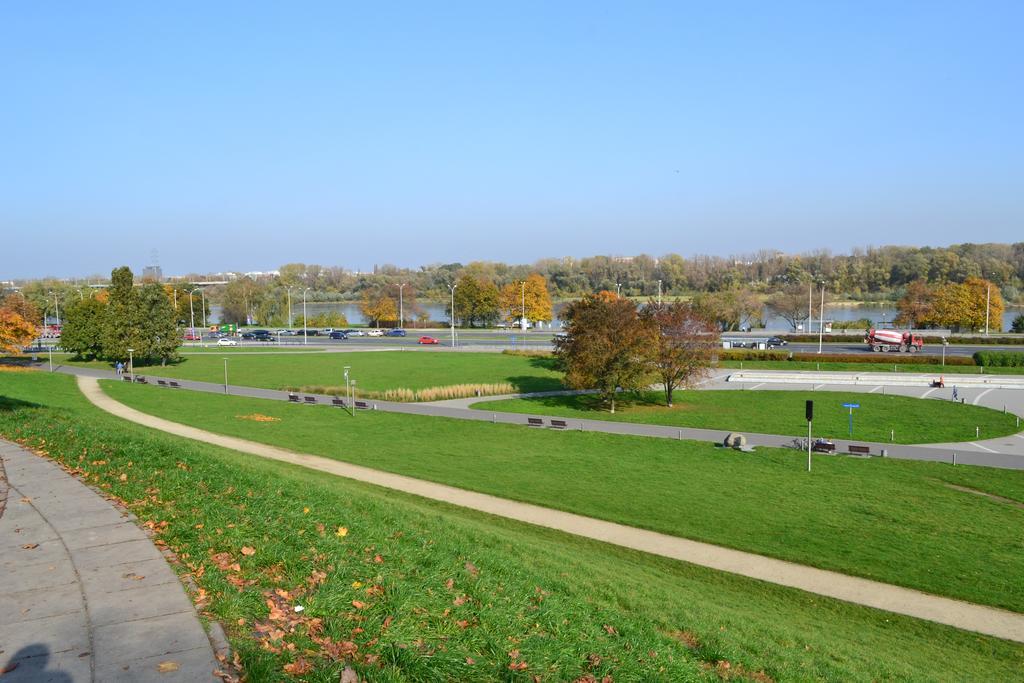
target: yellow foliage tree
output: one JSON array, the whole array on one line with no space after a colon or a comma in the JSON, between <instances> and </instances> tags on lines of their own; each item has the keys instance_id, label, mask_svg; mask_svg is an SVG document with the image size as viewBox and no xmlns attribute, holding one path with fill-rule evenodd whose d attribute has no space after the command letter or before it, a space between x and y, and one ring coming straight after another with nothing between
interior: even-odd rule
<instances>
[{"instance_id":1,"label":"yellow foliage tree","mask_svg":"<svg viewBox=\"0 0 1024 683\"><path fill-rule=\"evenodd\" d=\"M539 274L532 274L524 281L513 281L502 288L500 295L500 305L503 316L509 322L517 320L522 316L525 303L525 316L528 321L535 323L543 321L549 321L553 318L551 297L548 291L545 278Z\"/></svg>"},{"instance_id":2,"label":"yellow foliage tree","mask_svg":"<svg viewBox=\"0 0 1024 683\"><path fill-rule=\"evenodd\" d=\"M397 303L392 297L377 293L367 290L364 294L360 307L362 314L376 326L383 322L396 322L398 319L398 308Z\"/></svg>"},{"instance_id":3,"label":"yellow foliage tree","mask_svg":"<svg viewBox=\"0 0 1024 683\"><path fill-rule=\"evenodd\" d=\"M16 312L6 309L0 309L0 350L9 353L16 354L21 353L23 347L32 342L37 333L36 327Z\"/></svg>"},{"instance_id":4,"label":"yellow foliage tree","mask_svg":"<svg viewBox=\"0 0 1024 683\"><path fill-rule=\"evenodd\" d=\"M931 313L927 321L932 325L954 329L979 330L985 328L987 311L990 325L1000 331L1004 304L998 287L990 282L980 278L968 278L962 284L948 283L938 288L934 294Z\"/></svg>"}]
</instances>

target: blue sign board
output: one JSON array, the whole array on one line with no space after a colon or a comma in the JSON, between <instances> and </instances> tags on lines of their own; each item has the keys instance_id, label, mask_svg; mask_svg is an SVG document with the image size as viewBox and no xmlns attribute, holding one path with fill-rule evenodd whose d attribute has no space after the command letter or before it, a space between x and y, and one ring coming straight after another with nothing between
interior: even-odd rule
<instances>
[{"instance_id":1,"label":"blue sign board","mask_svg":"<svg viewBox=\"0 0 1024 683\"><path fill-rule=\"evenodd\" d=\"M850 408L859 408L861 404L855 403L845 403L844 402L843 407Z\"/></svg>"}]
</instances>

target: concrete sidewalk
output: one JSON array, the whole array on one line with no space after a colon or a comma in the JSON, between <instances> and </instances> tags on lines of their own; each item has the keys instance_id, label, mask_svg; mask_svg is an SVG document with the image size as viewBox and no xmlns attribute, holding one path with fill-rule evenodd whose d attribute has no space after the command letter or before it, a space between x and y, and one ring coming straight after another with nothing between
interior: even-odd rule
<instances>
[{"instance_id":1,"label":"concrete sidewalk","mask_svg":"<svg viewBox=\"0 0 1024 683\"><path fill-rule=\"evenodd\" d=\"M927 620L1018 642L1024 642L1024 615L999 609L924 593L914 590L768 557L516 501L356 465L325 457L305 454L207 431L142 413L107 396L94 378L78 377L79 388L94 405L120 418L175 435L419 496L640 551L794 588L861 605Z\"/></svg>"},{"instance_id":2,"label":"concrete sidewalk","mask_svg":"<svg viewBox=\"0 0 1024 683\"><path fill-rule=\"evenodd\" d=\"M8 490L6 507L0 506L0 669L3 683L47 681L58 683L103 681L214 681L217 665L211 642L177 576L148 536L135 524L133 515L123 512L52 462L0 439L0 490L5 471Z\"/></svg>"}]
</instances>

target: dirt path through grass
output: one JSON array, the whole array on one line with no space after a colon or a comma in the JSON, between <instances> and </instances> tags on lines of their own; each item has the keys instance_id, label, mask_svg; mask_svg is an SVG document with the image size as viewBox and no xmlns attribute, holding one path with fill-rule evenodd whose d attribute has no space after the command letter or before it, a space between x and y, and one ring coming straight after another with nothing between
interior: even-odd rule
<instances>
[{"instance_id":1,"label":"dirt path through grass","mask_svg":"<svg viewBox=\"0 0 1024 683\"><path fill-rule=\"evenodd\" d=\"M917 591L699 542L456 488L321 457L298 453L233 437L225 436L151 416L119 403L105 394L96 378L77 376L77 382L84 395L96 406L116 416L154 429L269 459L281 461L391 489L644 552L798 589L853 603L927 620L1018 642L1024 642L1024 615L927 594Z\"/></svg>"}]
</instances>

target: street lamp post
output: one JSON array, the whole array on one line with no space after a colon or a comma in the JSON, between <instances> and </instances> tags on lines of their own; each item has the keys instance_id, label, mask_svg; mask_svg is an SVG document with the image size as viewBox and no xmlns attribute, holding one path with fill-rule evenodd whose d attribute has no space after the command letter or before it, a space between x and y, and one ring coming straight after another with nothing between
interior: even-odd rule
<instances>
[{"instance_id":1,"label":"street lamp post","mask_svg":"<svg viewBox=\"0 0 1024 683\"><path fill-rule=\"evenodd\" d=\"M304 345L308 344L307 327L306 297L306 293L311 289L308 287L303 290L303 335L304 339L303 343Z\"/></svg>"},{"instance_id":2,"label":"street lamp post","mask_svg":"<svg viewBox=\"0 0 1024 683\"><path fill-rule=\"evenodd\" d=\"M946 347L948 345L948 341L944 336L942 339L942 364L944 367L945 363Z\"/></svg>"},{"instance_id":3,"label":"street lamp post","mask_svg":"<svg viewBox=\"0 0 1024 683\"><path fill-rule=\"evenodd\" d=\"M129 375L132 381L134 381L133 362L133 348L128 348L127 350L129 354Z\"/></svg>"},{"instance_id":4,"label":"street lamp post","mask_svg":"<svg viewBox=\"0 0 1024 683\"><path fill-rule=\"evenodd\" d=\"M451 293L451 307L450 316L451 344L453 348L456 346L455 329L455 320L454 297L454 292L457 287L457 283L448 285Z\"/></svg>"},{"instance_id":5,"label":"street lamp post","mask_svg":"<svg viewBox=\"0 0 1024 683\"><path fill-rule=\"evenodd\" d=\"M53 345L52 343L48 346L49 360L49 372L53 373L53 360L52 356L53 350Z\"/></svg>"},{"instance_id":6,"label":"street lamp post","mask_svg":"<svg viewBox=\"0 0 1024 683\"><path fill-rule=\"evenodd\" d=\"M824 297L825 291L824 286L822 282L821 295L821 300L819 312L819 343L818 354L822 354L823 330Z\"/></svg>"},{"instance_id":7,"label":"street lamp post","mask_svg":"<svg viewBox=\"0 0 1024 683\"><path fill-rule=\"evenodd\" d=\"M991 284L989 283L986 290L986 300L985 335L988 336L989 334L990 312L990 296Z\"/></svg>"},{"instance_id":8,"label":"street lamp post","mask_svg":"<svg viewBox=\"0 0 1024 683\"><path fill-rule=\"evenodd\" d=\"M286 288L287 294L288 316L288 329L291 330L293 320L292 311L291 297L290 293L291 287Z\"/></svg>"},{"instance_id":9,"label":"street lamp post","mask_svg":"<svg viewBox=\"0 0 1024 683\"><path fill-rule=\"evenodd\" d=\"M399 327L404 329L404 307L403 290L407 283L399 283L400 305L400 323Z\"/></svg>"},{"instance_id":10,"label":"street lamp post","mask_svg":"<svg viewBox=\"0 0 1024 683\"><path fill-rule=\"evenodd\" d=\"M228 358L223 358L224 364L224 393L228 395Z\"/></svg>"},{"instance_id":11,"label":"street lamp post","mask_svg":"<svg viewBox=\"0 0 1024 683\"><path fill-rule=\"evenodd\" d=\"M355 412L355 407L354 402L355 404L356 388L356 380L352 379L351 382L351 407L351 413L354 418Z\"/></svg>"},{"instance_id":12,"label":"street lamp post","mask_svg":"<svg viewBox=\"0 0 1024 683\"><path fill-rule=\"evenodd\" d=\"M525 280L521 282L521 297L522 295L521 304L521 319L520 326L522 331L526 331L527 327L527 322L525 310Z\"/></svg>"},{"instance_id":13,"label":"street lamp post","mask_svg":"<svg viewBox=\"0 0 1024 683\"><path fill-rule=\"evenodd\" d=\"M616 296L619 297L620 295L621 287L621 283L616 283Z\"/></svg>"},{"instance_id":14,"label":"street lamp post","mask_svg":"<svg viewBox=\"0 0 1024 683\"><path fill-rule=\"evenodd\" d=\"M200 289L202 305L203 325L205 331L207 328L207 322L205 300L205 290Z\"/></svg>"},{"instance_id":15,"label":"street lamp post","mask_svg":"<svg viewBox=\"0 0 1024 683\"><path fill-rule=\"evenodd\" d=\"M190 314L191 318L190 329L190 336L193 337L193 342L195 337L194 326L194 315L193 294L198 288L189 291L190 302Z\"/></svg>"},{"instance_id":16,"label":"street lamp post","mask_svg":"<svg viewBox=\"0 0 1024 683\"><path fill-rule=\"evenodd\" d=\"M354 416L354 407L351 396L350 387L350 372L351 366L344 366L344 376L346 388L346 399L348 408L351 414Z\"/></svg>"}]
</instances>

